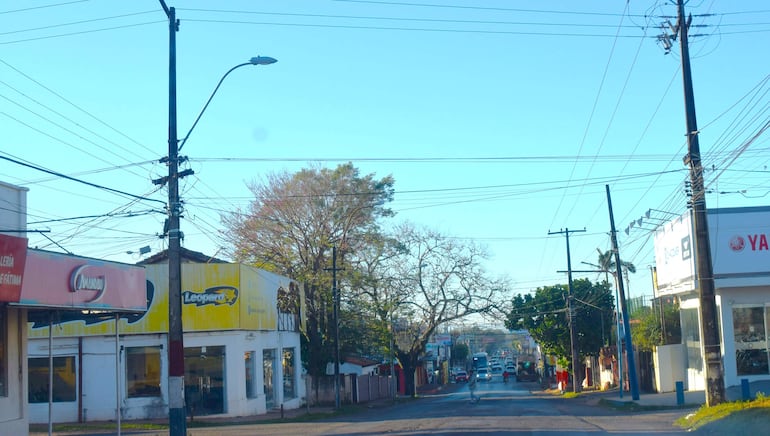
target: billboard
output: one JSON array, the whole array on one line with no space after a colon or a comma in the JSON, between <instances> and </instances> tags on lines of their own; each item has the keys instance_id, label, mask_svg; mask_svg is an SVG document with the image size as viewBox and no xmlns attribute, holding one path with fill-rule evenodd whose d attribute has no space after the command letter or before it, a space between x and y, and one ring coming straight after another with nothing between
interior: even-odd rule
<instances>
[{"instance_id":1,"label":"billboard","mask_svg":"<svg viewBox=\"0 0 770 436\"><path fill-rule=\"evenodd\" d=\"M695 268L693 253L692 221L689 212L661 226L655 231L654 238L656 275L658 288L656 296L679 292L683 290L692 290Z\"/></svg>"},{"instance_id":2,"label":"billboard","mask_svg":"<svg viewBox=\"0 0 770 436\"><path fill-rule=\"evenodd\" d=\"M145 295L145 271L143 267L45 251L28 249L24 268L24 278L18 304L23 306L48 308L53 307L68 309L107 311L143 311L148 307Z\"/></svg>"}]
</instances>

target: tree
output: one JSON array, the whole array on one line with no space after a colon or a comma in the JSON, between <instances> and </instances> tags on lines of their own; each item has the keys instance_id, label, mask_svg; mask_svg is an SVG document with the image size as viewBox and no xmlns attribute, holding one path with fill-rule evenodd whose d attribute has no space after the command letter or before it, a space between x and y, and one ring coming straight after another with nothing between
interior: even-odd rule
<instances>
[{"instance_id":1,"label":"tree","mask_svg":"<svg viewBox=\"0 0 770 436\"><path fill-rule=\"evenodd\" d=\"M566 300L568 293L567 284L536 288L534 294L518 295L513 298L513 308L507 317L505 324L509 330L528 330L530 334L541 346L546 353L564 358L571 363L571 344ZM614 308L613 298L607 281L594 285L587 279L573 280L573 292L575 304L575 325L578 354L582 357L596 354L603 344L603 313L611 313Z\"/></svg>"},{"instance_id":2,"label":"tree","mask_svg":"<svg viewBox=\"0 0 770 436\"><path fill-rule=\"evenodd\" d=\"M326 363L332 361L333 309L330 274L326 269L330 267L332 247L338 247L342 257L356 251L366 240L365 235L378 233L380 218L392 216L392 211L384 206L393 198L393 178L388 176L378 180L372 175L361 176L353 164L347 163L332 169L314 167L291 174L286 172L269 175L263 183L252 182L249 187L254 197L248 209L226 214L222 217L226 230L221 234L226 246L233 247L230 254L233 259L288 276L300 282L303 287L307 322L303 337L303 362L309 373L315 376L325 373ZM297 304L291 301L292 296L286 296L280 304Z\"/></svg>"},{"instance_id":3,"label":"tree","mask_svg":"<svg viewBox=\"0 0 770 436\"><path fill-rule=\"evenodd\" d=\"M614 251L610 250L603 252L597 248L598 256L598 266L601 271L611 274L617 278L617 270ZM636 266L632 263L621 259L620 263L622 271L627 283L626 291L628 293L629 273L636 273Z\"/></svg>"},{"instance_id":4,"label":"tree","mask_svg":"<svg viewBox=\"0 0 770 436\"><path fill-rule=\"evenodd\" d=\"M371 256L366 263L366 280L357 281L358 288L352 291L360 305L371 305L373 315L379 317L382 325L388 325L392 323L396 355L405 373L406 392L413 394L415 388L413 376L430 338L441 325L475 314L490 315L500 306L507 288L507 282L490 278L482 267L482 261L488 258L485 250L477 245L445 236L435 231L403 223L395 228L389 242L378 248L379 256Z\"/></svg>"},{"instance_id":5,"label":"tree","mask_svg":"<svg viewBox=\"0 0 770 436\"><path fill-rule=\"evenodd\" d=\"M461 365L465 370L465 363L469 357L470 353L468 345L463 343L454 343L451 349L451 353L452 361L457 365Z\"/></svg>"},{"instance_id":6,"label":"tree","mask_svg":"<svg viewBox=\"0 0 770 436\"><path fill-rule=\"evenodd\" d=\"M643 306L631 314L630 322L632 341L635 346L644 351L653 351L656 346L663 345L669 343L681 343L681 336L679 322L679 312L678 305L670 303L663 306L663 314L660 310L661 301L652 306Z\"/></svg>"}]
</instances>

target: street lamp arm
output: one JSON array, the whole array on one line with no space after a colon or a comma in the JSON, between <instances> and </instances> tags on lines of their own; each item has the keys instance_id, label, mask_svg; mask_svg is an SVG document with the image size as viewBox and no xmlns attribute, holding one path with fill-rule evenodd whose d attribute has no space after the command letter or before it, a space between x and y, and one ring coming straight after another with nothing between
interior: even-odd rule
<instances>
[{"instance_id":1,"label":"street lamp arm","mask_svg":"<svg viewBox=\"0 0 770 436\"><path fill-rule=\"evenodd\" d=\"M277 60L270 57L259 56L253 57L248 61L237 65L228 70L221 78L208 99L189 130L183 139L179 142L178 151L181 151L182 148L199 121L223 82L231 72L241 67L249 65L268 65L277 62Z\"/></svg>"}]
</instances>

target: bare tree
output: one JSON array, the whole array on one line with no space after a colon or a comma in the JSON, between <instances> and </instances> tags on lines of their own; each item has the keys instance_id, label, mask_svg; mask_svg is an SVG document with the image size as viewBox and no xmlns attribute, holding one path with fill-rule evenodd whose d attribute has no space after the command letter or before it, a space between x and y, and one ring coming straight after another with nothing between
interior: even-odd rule
<instances>
[{"instance_id":1,"label":"bare tree","mask_svg":"<svg viewBox=\"0 0 770 436\"><path fill-rule=\"evenodd\" d=\"M303 360L309 373L313 375L324 374L327 363L332 359L332 303L330 274L325 270L331 266L331 253L334 246L339 247L342 254L354 252L367 241L364 235L377 231L380 218L393 215L385 206L393 197L393 179L389 176L378 180L372 175L361 176L354 166L349 163L333 169L315 167L292 174L279 173L268 176L263 183L252 182L249 187L254 197L248 210L241 210L222 216L227 230L222 235L234 259L285 275L302 283L307 321L303 337Z\"/></svg>"},{"instance_id":2,"label":"bare tree","mask_svg":"<svg viewBox=\"0 0 770 436\"><path fill-rule=\"evenodd\" d=\"M406 380L406 393L415 394L414 374L427 343L440 326L474 314L489 315L495 312L507 295L508 285L504 280L490 278L481 263L488 257L486 251L478 245L445 236L435 231L404 224L395 229L393 239L399 241L374 271L375 279L370 286L362 286L359 291L374 303L376 316L381 317L381 321L393 324L395 340L395 353L403 367Z\"/></svg>"}]
</instances>

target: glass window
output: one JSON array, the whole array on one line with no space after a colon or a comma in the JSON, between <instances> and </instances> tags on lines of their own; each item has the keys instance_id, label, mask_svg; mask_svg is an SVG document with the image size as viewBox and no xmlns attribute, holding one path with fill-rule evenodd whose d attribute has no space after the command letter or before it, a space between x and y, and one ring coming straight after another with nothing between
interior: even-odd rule
<instances>
[{"instance_id":1,"label":"glass window","mask_svg":"<svg viewBox=\"0 0 770 436\"><path fill-rule=\"evenodd\" d=\"M52 397L54 402L71 402L76 401L76 381L75 356L57 356L53 358L53 393ZM49 399L49 357L41 357L28 359L28 389L29 403L47 403Z\"/></svg>"},{"instance_id":2,"label":"glass window","mask_svg":"<svg viewBox=\"0 0 770 436\"><path fill-rule=\"evenodd\" d=\"M126 374L127 380L126 384L127 394L128 398L147 397L161 397L161 350L160 346L149 346L147 347L126 347Z\"/></svg>"},{"instance_id":3,"label":"glass window","mask_svg":"<svg viewBox=\"0 0 770 436\"><path fill-rule=\"evenodd\" d=\"M6 306L0 306L0 397L6 397L8 394L7 386L8 378L8 346L7 323L7 311Z\"/></svg>"},{"instance_id":4,"label":"glass window","mask_svg":"<svg viewBox=\"0 0 770 436\"><path fill-rule=\"evenodd\" d=\"M681 309L681 327L683 343L686 345L688 358L688 368L703 371L703 362L700 345L699 321L698 308Z\"/></svg>"},{"instance_id":5,"label":"glass window","mask_svg":"<svg viewBox=\"0 0 770 436\"><path fill-rule=\"evenodd\" d=\"M256 381L255 375L256 371L256 366L255 351L244 352L245 374L245 380L246 394L247 398L251 399L257 397Z\"/></svg>"},{"instance_id":6,"label":"glass window","mask_svg":"<svg viewBox=\"0 0 770 436\"><path fill-rule=\"evenodd\" d=\"M273 408L275 404L274 369L276 354L276 350L270 349L265 349L263 352L263 390L265 397L266 405L268 409Z\"/></svg>"},{"instance_id":7,"label":"glass window","mask_svg":"<svg viewBox=\"0 0 770 436\"><path fill-rule=\"evenodd\" d=\"M283 361L282 365L283 373L283 389L284 399L291 399L296 397L296 391L295 368L296 363L295 356L295 352L294 348L283 348Z\"/></svg>"},{"instance_id":8,"label":"glass window","mask_svg":"<svg viewBox=\"0 0 770 436\"><path fill-rule=\"evenodd\" d=\"M770 310L759 306L751 307L733 307L733 321L736 356L737 375L769 374L767 337L765 316Z\"/></svg>"},{"instance_id":9,"label":"glass window","mask_svg":"<svg viewBox=\"0 0 770 436\"><path fill-rule=\"evenodd\" d=\"M185 400L189 416L198 416L225 413L226 392L225 379L225 364L226 350L224 346L203 346L199 347L185 347Z\"/></svg>"}]
</instances>

